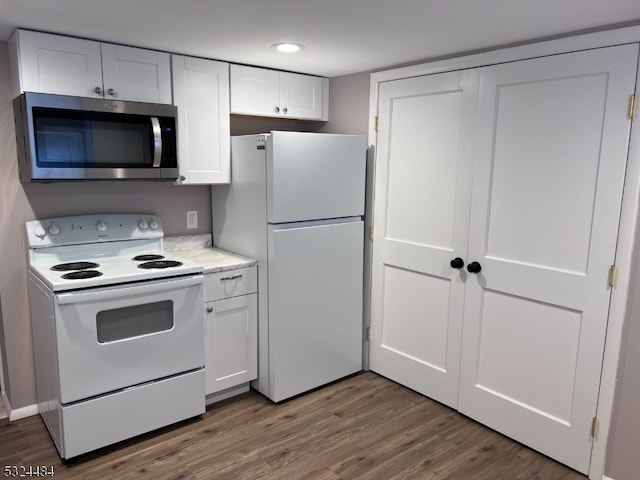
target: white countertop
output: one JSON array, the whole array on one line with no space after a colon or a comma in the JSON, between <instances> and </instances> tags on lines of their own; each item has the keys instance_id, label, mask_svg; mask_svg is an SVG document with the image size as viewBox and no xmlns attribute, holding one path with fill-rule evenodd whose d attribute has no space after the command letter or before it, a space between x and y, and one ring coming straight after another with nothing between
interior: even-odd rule
<instances>
[{"instance_id":1,"label":"white countertop","mask_svg":"<svg viewBox=\"0 0 640 480\"><path fill-rule=\"evenodd\" d=\"M205 274L241 268L249 267L257 264L257 260L228 251L213 247L210 234L205 234L201 235L194 235L170 237L163 238L163 245L164 251L199 264L203 266Z\"/></svg>"}]
</instances>

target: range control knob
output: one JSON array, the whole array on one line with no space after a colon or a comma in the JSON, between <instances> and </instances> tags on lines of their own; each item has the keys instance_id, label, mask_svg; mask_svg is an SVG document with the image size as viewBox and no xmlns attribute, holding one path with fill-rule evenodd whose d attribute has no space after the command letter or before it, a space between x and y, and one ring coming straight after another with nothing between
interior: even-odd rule
<instances>
[{"instance_id":1,"label":"range control knob","mask_svg":"<svg viewBox=\"0 0 640 480\"><path fill-rule=\"evenodd\" d=\"M155 219L151 219L149 222L149 226L152 230L156 230L159 226Z\"/></svg>"},{"instance_id":2,"label":"range control knob","mask_svg":"<svg viewBox=\"0 0 640 480\"><path fill-rule=\"evenodd\" d=\"M140 230L145 230L149 227L148 226L147 222L143 219L142 219L138 222L138 226Z\"/></svg>"},{"instance_id":3,"label":"range control knob","mask_svg":"<svg viewBox=\"0 0 640 480\"><path fill-rule=\"evenodd\" d=\"M105 222L101 220L96 223L96 228L98 231L103 232L107 230L107 226Z\"/></svg>"},{"instance_id":4,"label":"range control knob","mask_svg":"<svg viewBox=\"0 0 640 480\"><path fill-rule=\"evenodd\" d=\"M45 229L41 226L41 225L37 227L34 233L35 233L36 237L41 238L39 239L44 239L47 233Z\"/></svg>"},{"instance_id":5,"label":"range control knob","mask_svg":"<svg viewBox=\"0 0 640 480\"><path fill-rule=\"evenodd\" d=\"M57 224L53 223L48 227L48 233L53 236L57 236L61 231L60 227Z\"/></svg>"}]
</instances>

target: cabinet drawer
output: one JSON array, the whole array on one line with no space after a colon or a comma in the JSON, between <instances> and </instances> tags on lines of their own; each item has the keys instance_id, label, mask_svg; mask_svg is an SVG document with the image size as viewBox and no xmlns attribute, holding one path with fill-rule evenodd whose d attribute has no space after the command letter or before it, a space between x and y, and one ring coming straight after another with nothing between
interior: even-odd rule
<instances>
[{"instance_id":1,"label":"cabinet drawer","mask_svg":"<svg viewBox=\"0 0 640 480\"><path fill-rule=\"evenodd\" d=\"M204 277L204 301L206 302L248 294L257 292L257 266L231 270L207 274Z\"/></svg>"}]
</instances>

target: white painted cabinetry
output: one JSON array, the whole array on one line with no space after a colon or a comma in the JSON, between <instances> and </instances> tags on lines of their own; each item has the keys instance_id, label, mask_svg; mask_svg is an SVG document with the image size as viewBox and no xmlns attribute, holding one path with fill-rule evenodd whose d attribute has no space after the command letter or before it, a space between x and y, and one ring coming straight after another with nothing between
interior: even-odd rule
<instances>
[{"instance_id":1,"label":"white painted cabinetry","mask_svg":"<svg viewBox=\"0 0 640 480\"><path fill-rule=\"evenodd\" d=\"M180 184L213 184L230 182L230 133L229 110L229 64L212 60L176 55L171 55L174 105L178 107L178 140L180 172Z\"/></svg>"},{"instance_id":2,"label":"white painted cabinetry","mask_svg":"<svg viewBox=\"0 0 640 480\"><path fill-rule=\"evenodd\" d=\"M216 394L246 384L257 377L257 266L245 268L205 274L205 357L206 395Z\"/></svg>"},{"instance_id":3,"label":"white painted cabinetry","mask_svg":"<svg viewBox=\"0 0 640 480\"><path fill-rule=\"evenodd\" d=\"M326 78L239 65L231 65L230 71L231 85L231 113L237 114L297 119L320 120L328 120L328 96L329 80Z\"/></svg>"},{"instance_id":4,"label":"white painted cabinetry","mask_svg":"<svg viewBox=\"0 0 640 480\"><path fill-rule=\"evenodd\" d=\"M14 97L25 91L86 97L105 98L156 103L171 103L171 84L170 57L168 53L57 35L24 30L16 30L10 39L10 52L13 69L12 88Z\"/></svg>"}]
</instances>

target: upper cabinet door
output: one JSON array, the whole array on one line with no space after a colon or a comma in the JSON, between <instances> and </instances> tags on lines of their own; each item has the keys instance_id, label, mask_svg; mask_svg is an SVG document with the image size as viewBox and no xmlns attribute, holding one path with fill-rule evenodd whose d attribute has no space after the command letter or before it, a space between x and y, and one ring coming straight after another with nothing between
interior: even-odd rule
<instances>
[{"instance_id":1,"label":"upper cabinet door","mask_svg":"<svg viewBox=\"0 0 640 480\"><path fill-rule=\"evenodd\" d=\"M282 72L280 75L280 107L283 115L288 117L299 118L319 119L323 117L323 78L305 75L295 74Z\"/></svg>"},{"instance_id":2,"label":"upper cabinet door","mask_svg":"<svg viewBox=\"0 0 640 480\"><path fill-rule=\"evenodd\" d=\"M230 71L231 81L231 112L234 113L265 116L279 116L280 110L279 72L273 70L237 65L231 65Z\"/></svg>"},{"instance_id":3,"label":"upper cabinet door","mask_svg":"<svg viewBox=\"0 0 640 480\"><path fill-rule=\"evenodd\" d=\"M14 97L22 91L26 91L88 97L102 97L102 75L100 43L98 42L30 31L18 30L11 39L13 60L16 67L17 78L14 78Z\"/></svg>"},{"instance_id":4,"label":"upper cabinet door","mask_svg":"<svg viewBox=\"0 0 640 480\"><path fill-rule=\"evenodd\" d=\"M163 52L109 44L58 35L21 30L17 30L10 40L10 52L14 75L12 88L14 97L25 91L85 97L108 98L144 102L172 104L171 85L170 56Z\"/></svg>"},{"instance_id":5,"label":"upper cabinet door","mask_svg":"<svg viewBox=\"0 0 640 480\"><path fill-rule=\"evenodd\" d=\"M328 92L329 82L327 78L283 72L260 68L237 65L231 65L230 73L231 83L231 113L258 116L265 116L296 119L323 120L328 120Z\"/></svg>"},{"instance_id":6,"label":"upper cabinet door","mask_svg":"<svg viewBox=\"0 0 640 480\"><path fill-rule=\"evenodd\" d=\"M104 97L109 98L154 103L161 103L168 104L172 103L171 90L170 55L163 52L103 43L101 44L104 85Z\"/></svg>"},{"instance_id":7,"label":"upper cabinet door","mask_svg":"<svg viewBox=\"0 0 640 480\"><path fill-rule=\"evenodd\" d=\"M179 159L181 183L200 184L230 183L230 134L229 111L229 67L227 63L204 59L173 55L172 60L174 104L178 107L178 131Z\"/></svg>"}]
</instances>

